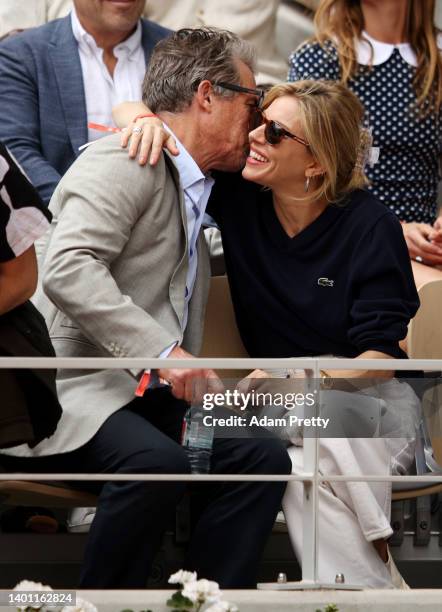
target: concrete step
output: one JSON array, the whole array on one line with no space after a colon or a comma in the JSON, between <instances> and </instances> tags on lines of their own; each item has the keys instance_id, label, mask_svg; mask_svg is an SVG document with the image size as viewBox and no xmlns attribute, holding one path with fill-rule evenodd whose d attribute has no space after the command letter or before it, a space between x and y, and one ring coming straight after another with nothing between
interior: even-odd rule
<instances>
[{"instance_id":1,"label":"concrete step","mask_svg":"<svg viewBox=\"0 0 442 612\"><path fill-rule=\"evenodd\" d=\"M442 612L442 592L438 590L416 590L406 591L384 590L349 591L308 591L284 592L248 590L223 591L223 599L236 604L241 612L314 612L318 609L323 612L328 604L335 604L340 612ZM150 608L154 612L171 612L164 604L173 591L164 590L128 591L78 591L78 596L94 603L100 612L120 612L125 609L130 609L136 612Z\"/></svg>"}]
</instances>

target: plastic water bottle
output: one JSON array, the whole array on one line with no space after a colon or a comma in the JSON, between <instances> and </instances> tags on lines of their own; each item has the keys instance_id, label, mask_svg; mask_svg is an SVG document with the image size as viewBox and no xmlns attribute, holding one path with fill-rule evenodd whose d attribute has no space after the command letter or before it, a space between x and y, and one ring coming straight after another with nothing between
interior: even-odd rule
<instances>
[{"instance_id":1,"label":"plastic water bottle","mask_svg":"<svg viewBox=\"0 0 442 612\"><path fill-rule=\"evenodd\" d=\"M183 425L182 445L185 449L190 463L192 474L202 474L209 473L214 434L214 428L204 424L203 419L207 415L201 406L196 405L189 408L184 416Z\"/></svg>"}]
</instances>

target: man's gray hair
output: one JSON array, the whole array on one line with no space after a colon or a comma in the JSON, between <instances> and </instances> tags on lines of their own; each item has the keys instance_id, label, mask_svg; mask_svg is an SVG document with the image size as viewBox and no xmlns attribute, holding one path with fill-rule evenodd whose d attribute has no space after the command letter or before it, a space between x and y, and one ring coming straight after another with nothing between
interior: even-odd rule
<instances>
[{"instance_id":1,"label":"man's gray hair","mask_svg":"<svg viewBox=\"0 0 442 612\"><path fill-rule=\"evenodd\" d=\"M190 105L200 83L206 79L214 83L219 82L240 85L240 79L237 62L242 60L253 72L255 67L255 51L253 46L233 33L226 30L206 28L182 29L174 33L169 37L158 42L152 54L143 83L143 102L154 112L168 111L172 113L181 112ZM215 86L215 93L228 97L235 96L235 92Z\"/></svg>"}]
</instances>

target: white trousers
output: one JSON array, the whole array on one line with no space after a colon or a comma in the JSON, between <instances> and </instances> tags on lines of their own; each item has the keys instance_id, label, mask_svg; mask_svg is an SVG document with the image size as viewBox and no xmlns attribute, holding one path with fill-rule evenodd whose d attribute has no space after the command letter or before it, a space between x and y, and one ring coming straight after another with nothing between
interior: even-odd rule
<instances>
[{"instance_id":1,"label":"white trousers","mask_svg":"<svg viewBox=\"0 0 442 612\"><path fill-rule=\"evenodd\" d=\"M319 509L318 526L319 536L318 577L321 582L334 583L336 574L343 573L347 584L360 585L367 588L393 588L390 574L371 542L381 538L388 538L392 533L390 522L391 496L391 484L387 482L330 482L322 483L319 489ZM321 475L375 475L386 476L403 471L412 458L413 441L397 437L393 439L375 438L321 438L319 449L319 471ZM302 519L303 497L303 484L299 482L289 482L283 502L283 508L291 541L297 558L301 560L303 531ZM393 418L395 414L407 415L407 422L412 423L418 420L419 404L414 393L408 385L393 380L383 385L383 393L393 421L402 420ZM303 471L303 449L299 446L290 446L289 451L295 475Z\"/></svg>"}]
</instances>

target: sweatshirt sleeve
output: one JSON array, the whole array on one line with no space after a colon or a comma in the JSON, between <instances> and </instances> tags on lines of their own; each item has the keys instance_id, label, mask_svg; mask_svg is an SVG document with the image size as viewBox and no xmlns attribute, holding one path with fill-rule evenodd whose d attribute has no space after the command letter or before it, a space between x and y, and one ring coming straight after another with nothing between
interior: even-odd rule
<instances>
[{"instance_id":1,"label":"sweatshirt sleeve","mask_svg":"<svg viewBox=\"0 0 442 612\"><path fill-rule=\"evenodd\" d=\"M415 316L419 306L419 300L414 280L409 256L400 223L392 213L388 212L377 220L372 229L366 233L357 245L350 281L353 298L350 314L351 324L348 333L349 340L362 352L369 350L381 351L396 358L401 358L405 355L399 347L399 341L406 337L408 322Z\"/></svg>"}]
</instances>

